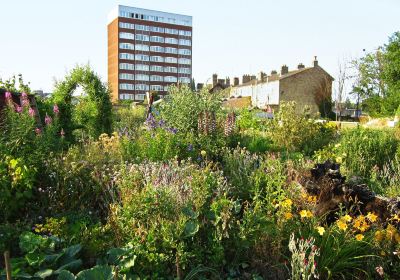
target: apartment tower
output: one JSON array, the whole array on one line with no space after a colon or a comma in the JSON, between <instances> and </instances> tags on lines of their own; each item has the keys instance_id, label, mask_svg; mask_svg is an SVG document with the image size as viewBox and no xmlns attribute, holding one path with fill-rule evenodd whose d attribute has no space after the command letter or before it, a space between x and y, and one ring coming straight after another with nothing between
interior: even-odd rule
<instances>
[{"instance_id":1,"label":"apartment tower","mask_svg":"<svg viewBox=\"0 0 400 280\"><path fill-rule=\"evenodd\" d=\"M108 21L108 80L111 87L113 103L119 100L126 100L143 101L147 92L152 92L162 96L167 94L168 86L172 84L190 84L192 76L192 17L184 15L163 12L119 5L110 13Z\"/></svg>"}]
</instances>

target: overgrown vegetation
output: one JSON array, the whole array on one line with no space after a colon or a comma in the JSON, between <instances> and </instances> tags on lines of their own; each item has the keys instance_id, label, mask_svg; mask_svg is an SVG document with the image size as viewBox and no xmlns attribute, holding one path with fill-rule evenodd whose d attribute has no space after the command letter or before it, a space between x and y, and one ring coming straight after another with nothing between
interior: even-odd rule
<instances>
[{"instance_id":1,"label":"overgrown vegetation","mask_svg":"<svg viewBox=\"0 0 400 280\"><path fill-rule=\"evenodd\" d=\"M397 154L399 141L392 131L357 129L338 132L335 126L317 121L306 114L295 115L293 103L284 104L274 120L261 120L251 111L232 112L222 109L219 97L205 92L195 93L186 87L171 88L170 96L154 107L147 119L145 107L118 107L106 126L98 124L104 119L93 105L106 99L106 88L100 83L94 88L84 86L84 90L92 91L94 100L84 98L78 103L69 102L71 89L76 86L75 78L68 79L59 94L41 107L48 116L40 127L33 117L28 102L20 109L8 99L2 123L0 149L0 251L10 250L13 278L18 279L32 278L43 279L313 279L380 279L381 274L388 279L400 278L400 233L398 228L379 221L376 214L358 215L340 210L333 215L336 220L330 223L314 213L317 197L308 192L304 180L313 164L329 159L342 165L342 171L357 176L378 192L393 197L399 195L398 182L399 160ZM91 119L80 134L74 132L83 118ZM72 75L93 77L93 71L80 69ZM69 118L61 118L64 109L71 113ZM4 269L0 274L0 280L5 278ZM100 101L95 98L100 90ZM67 128L71 136L67 141Z\"/></svg>"}]
</instances>

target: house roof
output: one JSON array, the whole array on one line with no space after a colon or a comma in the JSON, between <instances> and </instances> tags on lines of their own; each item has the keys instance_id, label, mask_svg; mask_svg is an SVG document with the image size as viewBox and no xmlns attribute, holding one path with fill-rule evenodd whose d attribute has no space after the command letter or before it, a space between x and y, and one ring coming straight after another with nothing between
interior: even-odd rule
<instances>
[{"instance_id":1,"label":"house roof","mask_svg":"<svg viewBox=\"0 0 400 280\"><path fill-rule=\"evenodd\" d=\"M315 69L315 67L305 67L307 68L298 69L290 71L286 74L282 75L276 74L269 76L268 75L267 81L265 81L261 82L255 79L250 81L246 83L241 84L236 87L239 87L253 85L258 84L271 82L280 80L297 75L297 74L313 69ZM329 73L325 71L322 67L318 66L317 67L321 70L333 81L334 79Z\"/></svg>"}]
</instances>

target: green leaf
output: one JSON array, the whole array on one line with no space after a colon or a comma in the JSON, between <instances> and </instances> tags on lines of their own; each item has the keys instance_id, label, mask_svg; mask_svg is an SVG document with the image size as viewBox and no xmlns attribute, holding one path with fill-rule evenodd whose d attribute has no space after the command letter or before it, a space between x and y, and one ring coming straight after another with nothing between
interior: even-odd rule
<instances>
[{"instance_id":1,"label":"green leaf","mask_svg":"<svg viewBox=\"0 0 400 280\"><path fill-rule=\"evenodd\" d=\"M121 248L112 248L114 249L110 249L107 253L108 257L108 261L109 263L114 265L118 265L119 262L122 255L123 256L126 252L126 250Z\"/></svg>"},{"instance_id":2,"label":"green leaf","mask_svg":"<svg viewBox=\"0 0 400 280\"><path fill-rule=\"evenodd\" d=\"M193 236L197 233L199 229L199 225L197 221L193 220L190 220L186 222L184 232L185 237L189 237Z\"/></svg>"},{"instance_id":3,"label":"green leaf","mask_svg":"<svg viewBox=\"0 0 400 280\"><path fill-rule=\"evenodd\" d=\"M44 254L39 252L36 251L38 250L34 250L26 255L25 258L29 265L32 266L39 266L44 262L46 258Z\"/></svg>"},{"instance_id":4,"label":"green leaf","mask_svg":"<svg viewBox=\"0 0 400 280\"><path fill-rule=\"evenodd\" d=\"M113 276L111 267L109 266L96 266L91 269L86 270L82 271L78 274L76 279L79 280L113 280Z\"/></svg>"},{"instance_id":5,"label":"green leaf","mask_svg":"<svg viewBox=\"0 0 400 280\"><path fill-rule=\"evenodd\" d=\"M57 280L74 280L76 279L74 275L71 272L64 270L60 272L57 278Z\"/></svg>"},{"instance_id":6,"label":"green leaf","mask_svg":"<svg viewBox=\"0 0 400 280\"><path fill-rule=\"evenodd\" d=\"M20 235L20 239L19 244L21 250L26 253L33 251L38 248L39 248L46 243L46 239L42 237L31 232L25 232Z\"/></svg>"},{"instance_id":7,"label":"green leaf","mask_svg":"<svg viewBox=\"0 0 400 280\"><path fill-rule=\"evenodd\" d=\"M38 277L44 279L47 277L51 276L53 274L53 270L51 269L45 269L40 271L39 271L34 274L34 277Z\"/></svg>"},{"instance_id":8,"label":"green leaf","mask_svg":"<svg viewBox=\"0 0 400 280\"><path fill-rule=\"evenodd\" d=\"M135 261L137 257L136 255L132 255L134 256L130 256L126 258L124 258L124 259L121 263L120 267L122 272L127 272L131 269L130 268L134 266L135 262Z\"/></svg>"},{"instance_id":9,"label":"green leaf","mask_svg":"<svg viewBox=\"0 0 400 280\"><path fill-rule=\"evenodd\" d=\"M58 268L55 272L55 274L61 273L63 270L72 271L78 271L78 270L82 265L82 260L78 259L70 262Z\"/></svg>"}]
</instances>

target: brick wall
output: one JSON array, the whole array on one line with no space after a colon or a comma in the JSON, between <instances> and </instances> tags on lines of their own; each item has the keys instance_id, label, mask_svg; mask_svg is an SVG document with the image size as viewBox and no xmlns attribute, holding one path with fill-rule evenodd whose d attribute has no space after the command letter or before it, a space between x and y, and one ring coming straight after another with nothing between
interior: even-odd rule
<instances>
[{"instance_id":1,"label":"brick wall","mask_svg":"<svg viewBox=\"0 0 400 280\"><path fill-rule=\"evenodd\" d=\"M332 91L332 79L319 67L314 67L314 68L280 80L280 102L296 101L296 112L301 113L307 105L311 110L311 114L319 114L319 109L318 104L323 98L327 98L331 99Z\"/></svg>"}]
</instances>

